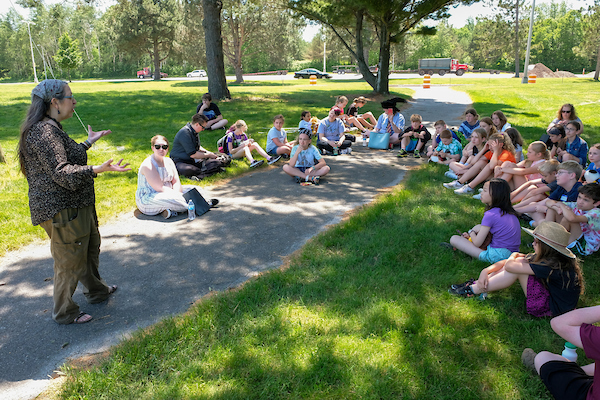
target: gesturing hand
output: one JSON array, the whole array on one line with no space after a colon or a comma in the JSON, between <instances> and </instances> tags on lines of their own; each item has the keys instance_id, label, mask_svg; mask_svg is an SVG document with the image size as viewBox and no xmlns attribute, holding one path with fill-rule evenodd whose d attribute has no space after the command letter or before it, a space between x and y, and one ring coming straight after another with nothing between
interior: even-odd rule
<instances>
[{"instance_id":1,"label":"gesturing hand","mask_svg":"<svg viewBox=\"0 0 600 400\"><path fill-rule=\"evenodd\" d=\"M88 125L88 141L92 144L102 137L107 135L111 133L111 130L105 130L94 132L91 127L92 126Z\"/></svg>"},{"instance_id":2,"label":"gesturing hand","mask_svg":"<svg viewBox=\"0 0 600 400\"><path fill-rule=\"evenodd\" d=\"M108 171L117 172L126 172L131 170L131 168L125 168L131 164L127 163L121 165L123 159L120 159L116 164L112 164L113 160L114 159L110 159L105 162L99 166L94 166L93 168L96 173L104 172Z\"/></svg>"}]
</instances>

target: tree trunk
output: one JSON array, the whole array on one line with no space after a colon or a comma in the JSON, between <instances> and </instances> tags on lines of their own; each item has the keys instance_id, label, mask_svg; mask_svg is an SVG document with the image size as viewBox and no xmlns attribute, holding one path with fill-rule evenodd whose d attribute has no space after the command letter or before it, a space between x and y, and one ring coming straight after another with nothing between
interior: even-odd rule
<instances>
[{"instance_id":1,"label":"tree trunk","mask_svg":"<svg viewBox=\"0 0 600 400\"><path fill-rule=\"evenodd\" d=\"M355 30L356 50L354 54L356 58L359 70L366 82L376 91L376 80L374 75L370 72L368 63L368 59L365 60L364 50L363 33L363 17L362 13L357 15L356 26Z\"/></svg>"},{"instance_id":2,"label":"tree trunk","mask_svg":"<svg viewBox=\"0 0 600 400\"><path fill-rule=\"evenodd\" d=\"M231 96L227 86L226 77L224 69L224 63L223 46L221 32L221 16L222 2L218 0L202 0L202 5L204 13L204 18L201 25L204 27L208 80L208 91L215 100L231 98Z\"/></svg>"},{"instance_id":3,"label":"tree trunk","mask_svg":"<svg viewBox=\"0 0 600 400\"><path fill-rule=\"evenodd\" d=\"M159 38L154 38L153 43L153 52L152 56L154 65L154 80L156 81L161 81L160 66L159 41Z\"/></svg>"},{"instance_id":4,"label":"tree trunk","mask_svg":"<svg viewBox=\"0 0 600 400\"><path fill-rule=\"evenodd\" d=\"M380 26L380 43L379 66L379 70L377 74L375 91L380 94L386 95L389 94L389 71L390 49L391 44L389 31L386 26Z\"/></svg>"},{"instance_id":5,"label":"tree trunk","mask_svg":"<svg viewBox=\"0 0 600 400\"><path fill-rule=\"evenodd\" d=\"M598 49L596 68L593 80L599 81L600 67L600 45Z\"/></svg>"},{"instance_id":6,"label":"tree trunk","mask_svg":"<svg viewBox=\"0 0 600 400\"><path fill-rule=\"evenodd\" d=\"M0 146L0 163L6 163L6 161L1 145Z\"/></svg>"}]
</instances>

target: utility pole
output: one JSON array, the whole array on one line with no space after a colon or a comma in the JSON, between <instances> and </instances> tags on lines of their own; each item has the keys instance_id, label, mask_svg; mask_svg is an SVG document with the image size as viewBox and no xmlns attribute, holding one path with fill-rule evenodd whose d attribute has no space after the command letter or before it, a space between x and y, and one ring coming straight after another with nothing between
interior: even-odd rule
<instances>
[{"instance_id":1,"label":"utility pole","mask_svg":"<svg viewBox=\"0 0 600 400\"><path fill-rule=\"evenodd\" d=\"M39 81L37 77L35 62L33 48L31 35L30 30L30 26L31 24L35 25L35 23L31 21L25 21L25 24L26 22L28 26L28 30L30 45L31 53L33 68L34 77L34 81L36 84L40 82Z\"/></svg>"},{"instance_id":2,"label":"utility pole","mask_svg":"<svg viewBox=\"0 0 600 400\"><path fill-rule=\"evenodd\" d=\"M522 79L522 83L524 84L528 83L528 70L530 53L530 49L532 37L532 32L534 16L535 4L535 0L533 0L532 3L532 7L531 12L529 29L527 46L525 63L524 68L524 74Z\"/></svg>"},{"instance_id":3,"label":"utility pole","mask_svg":"<svg viewBox=\"0 0 600 400\"><path fill-rule=\"evenodd\" d=\"M322 35L323 45L323 71L325 74L326 70L326 35L324 34Z\"/></svg>"},{"instance_id":4,"label":"utility pole","mask_svg":"<svg viewBox=\"0 0 600 400\"><path fill-rule=\"evenodd\" d=\"M519 0L516 0L516 4L515 25L515 77L519 79L519 57L520 59L519 50L519 38L518 34L519 30Z\"/></svg>"}]
</instances>

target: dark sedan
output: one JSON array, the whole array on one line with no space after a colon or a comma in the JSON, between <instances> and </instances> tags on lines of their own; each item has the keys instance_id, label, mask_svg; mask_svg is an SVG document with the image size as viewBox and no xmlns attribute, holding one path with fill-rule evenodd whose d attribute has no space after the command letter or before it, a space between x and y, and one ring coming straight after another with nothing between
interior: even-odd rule
<instances>
[{"instance_id":1,"label":"dark sedan","mask_svg":"<svg viewBox=\"0 0 600 400\"><path fill-rule=\"evenodd\" d=\"M311 75L315 75L318 78L332 78L332 75L329 74L312 68L308 68L294 73L294 78L302 78L306 79L310 78Z\"/></svg>"}]
</instances>

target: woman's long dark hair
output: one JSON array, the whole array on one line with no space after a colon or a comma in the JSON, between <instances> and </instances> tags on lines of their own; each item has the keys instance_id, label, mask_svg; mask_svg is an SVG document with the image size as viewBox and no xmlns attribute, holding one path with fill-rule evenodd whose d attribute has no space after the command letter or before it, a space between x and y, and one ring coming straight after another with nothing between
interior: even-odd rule
<instances>
[{"instance_id":1,"label":"woman's long dark hair","mask_svg":"<svg viewBox=\"0 0 600 400\"><path fill-rule=\"evenodd\" d=\"M20 166L20 170L25 176L24 158L26 151L26 139L32 126L46 117L49 109L51 100L47 102L35 95L32 95L32 99L31 104L27 112L26 117L20 129L20 136L17 151ZM65 95L64 90L67 85L65 81L61 90L56 94L55 98L58 100L62 100Z\"/></svg>"},{"instance_id":2,"label":"woman's long dark hair","mask_svg":"<svg viewBox=\"0 0 600 400\"><path fill-rule=\"evenodd\" d=\"M510 197L511 190L509 184L504 179L498 178L493 178L489 180L489 191L491 199L491 204L486 207L486 211L498 207L501 211L501 215L509 214L516 215L517 214L513 207L511 202Z\"/></svg>"},{"instance_id":3,"label":"woman's long dark hair","mask_svg":"<svg viewBox=\"0 0 600 400\"><path fill-rule=\"evenodd\" d=\"M578 284L580 288L580 295L583 295L585 288L584 282L580 266L576 258L570 258L544 243L538 239L539 251L535 253L531 253L526 256L527 260L531 263L536 263L545 265L551 268L550 276L556 270L566 271L572 269L575 273L575 282L567 281L563 281L563 288L568 288Z\"/></svg>"}]
</instances>

